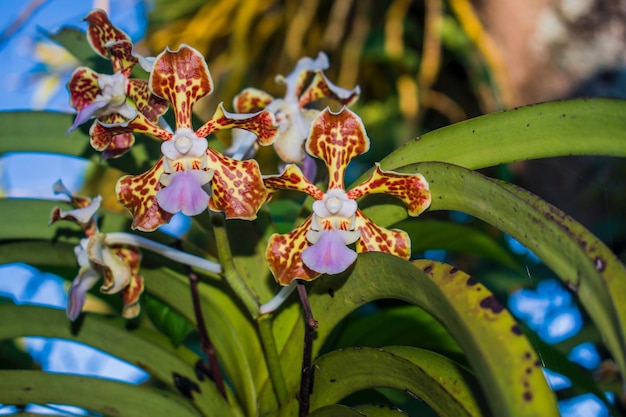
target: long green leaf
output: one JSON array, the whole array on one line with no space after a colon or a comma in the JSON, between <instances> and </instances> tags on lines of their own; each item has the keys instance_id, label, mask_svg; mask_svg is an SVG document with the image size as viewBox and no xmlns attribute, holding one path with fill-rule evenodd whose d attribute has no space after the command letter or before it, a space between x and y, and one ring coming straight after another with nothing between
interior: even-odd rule
<instances>
[{"instance_id":1,"label":"long green leaf","mask_svg":"<svg viewBox=\"0 0 626 417\"><path fill-rule=\"evenodd\" d=\"M554 395L547 385L541 371L540 362L527 340L518 330L515 321L486 288L460 271L445 265L430 261L428 265L420 265L427 273L406 262L390 255L378 253L365 253L360 256L351 270L339 276L321 276L312 288L309 297L314 316L319 322L314 348L317 352L334 326L355 309L371 301L383 299L395 299L414 304L426 310L441 322L458 342L482 385L484 392L488 393L493 414L500 416L543 416L558 415ZM303 336L302 322L296 322L281 354L286 368L295 367L301 359L302 351L298 344ZM298 386L299 374L289 373L286 377L288 387L293 390ZM268 402L268 395L262 395L261 399ZM275 319L280 323L283 312Z\"/></svg>"},{"instance_id":2,"label":"long green leaf","mask_svg":"<svg viewBox=\"0 0 626 417\"><path fill-rule=\"evenodd\" d=\"M72 324L67 318L64 312L60 310L28 305L18 306L11 304L0 304L0 315L3 319L3 324L0 328L0 339L9 339L28 336L59 338L86 344L99 349L139 367L143 369L175 390L174 374L196 385L200 393L194 392L194 403L198 409L206 413L211 409L223 416L232 416L228 406L217 390L213 383L206 379L202 381L197 378L194 367L199 358L186 347L173 348L164 335L144 328L136 329L132 331L126 330L124 319L107 317L91 314L84 315L78 324Z\"/></svg>"},{"instance_id":3,"label":"long green leaf","mask_svg":"<svg viewBox=\"0 0 626 417\"><path fill-rule=\"evenodd\" d=\"M626 100L593 98L549 102L521 107L471 119L430 132L395 150L381 161L383 169L391 169L419 162L438 161L451 163L472 169L476 169L515 161L566 155L587 155L626 156Z\"/></svg>"},{"instance_id":4,"label":"long green leaf","mask_svg":"<svg viewBox=\"0 0 626 417\"><path fill-rule=\"evenodd\" d=\"M402 172L420 172L430 181L433 200L430 210L455 210L464 212L490 223L519 241L535 253L546 265L552 269L567 286L576 292L581 301L605 339L607 346L622 370L626 373L626 306L621 298L626 292L626 267L600 240L569 216L541 199L522 189L484 176L473 171L445 163L423 163L401 168ZM375 221L383 224L390 219L405 216L394 203L370 208L364 211Z\"/></svg>"},{"instance_id":5,"label":"long green leaf","mask_svg":"<svg viewBox=\"0 0 626 417\"><path fill-rule=\"evenodd\" d=\"M477 388L477 382L471 374L445 357L423 349L404 347L386 349L362 348L352 348L331 352L317 359L314 364L315 370L313 393L311 400L311 409L314 410L320 407L336 403L347 396L364 389L385 387L407 392L422 399L441 416L482 416L473 388Z\"/></svg>"},{"instance_id":6,"label":"long green leaf","mask_svg":"<svg viewBox=\"0 0 626 417\"><path fill-rule=\"evenodd\" d=\"M160 390L101 379L59 374L49 374L39 371L0 371L0 403L7 405L32 403L41 404L51 403L56 404L68 404L101 413L106 416L143 417L149 416L154 417L187 417L200 416L202 415L180 396Z\"/></svg>"}]
</instances>

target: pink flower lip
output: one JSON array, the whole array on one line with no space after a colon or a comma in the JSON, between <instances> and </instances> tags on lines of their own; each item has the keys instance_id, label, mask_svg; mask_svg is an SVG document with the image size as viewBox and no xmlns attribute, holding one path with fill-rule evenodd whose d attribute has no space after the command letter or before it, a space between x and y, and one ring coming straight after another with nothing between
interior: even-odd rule
<instances>
[{"instance_id":1,"label":"pink flower lip","mask_svg":"<svg viewBox=\"0 0 626 417\"><path fill-rule=\"evenodd\" d=\"M316 243L306 248L302 253L302 261L308 267L318 273L335 274L341 273L354 263L357 257L357 253L346 246L345 239L341 230L324 230L319 232Z\"/></svg>"},{"instance_id":2,"label":"pink flower lip","mask_svg":"<svg viewBox=\"0 0 626 417\"><path fill-rule=\"evenodd\" d=\"M159 190L156 195L157 201L160 207L167 212L174 214L180 212L188 216L193 216L202 213L208 206L210 197L201 186L211 181L213 175L213 171L193 170L176 172L171 174L162 174L160 183L166 186Z\"/></svg>"}]
</instances>

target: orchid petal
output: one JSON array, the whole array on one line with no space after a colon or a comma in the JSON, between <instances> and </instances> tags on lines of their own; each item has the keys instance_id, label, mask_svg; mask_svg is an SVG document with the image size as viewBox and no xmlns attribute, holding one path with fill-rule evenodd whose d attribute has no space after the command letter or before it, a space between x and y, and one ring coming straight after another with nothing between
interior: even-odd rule
<instances>
[{"instance_id":1,"label":"orchid petal","mask_svg":"<svg viewBox=\"0 0 626 417\"><path fill-rule=\"evenodd\" d=\"M72 210L65 211L57 207L53 209L49 223L51 224L59 220L69 220L81 225L86 225L92 220L100 206L102 200L102 196L96 196L87 206L76 208Z\"/></svg>"},{"instance_id":2,"label":"orchid petal","mask_svg":"<svg viewBox=\"0 0 626 417\"><path fill-rule=\"evenodd\" d=\"M253 113L262 110L270 104L274 99L271 95L259 89L253 88L246 88L236 95L233 101L233 107L237 113Z\"/></svg>"},{"instance_id":3,"label":"orchid petal","mask_svg":"<svg viewBox=\"0 0 626 417\"><path fill-rule=\"evenodd\" d=\"M274 144L274 149L282 160L289 163L300 163L304 158L306 154L303 145L310 131L311 123L320 111L312 110L300 109L296 106L279 99L272 103L268 108L272 107L276 108L275 114L280 127L280 132Z\"/></svg>"},{"instance_id":4,"label":"orchid petal","mask_svg":"<svg viewBox=\"0 0 626 417\"><path fill-rule=\"evenodd\" d=\"M207 148L207 168L214 170L214 176L211 182L211 195L209 207L212 211L224 211L226 218L235 218L251 220L255 219L257 212L267 199L268 191L264 185L257 160L236 161L212 149Z\"/></svg>"},{"instance_id":5,"label":"orchid petal","mask_svg":"<svg viewBox=\"0 0 626 417\"><path fill-rule=\"evenodd\" d=\"M311 217L309 217L299 226L288 234L273 234L269 239L265 255L270 269L276 281L281 285L286 286L296 279L300 279L310 281L318 277L320 274L312 270L305 265L302 260L302 253L309 244L306 238L306 234L310 227L311 223Z\"/></svg>"},{"instance_id":6,"label":"orchid petal","mask_svg":"<svg viewBox=\"0 0 626 417\"><path fill-rule=\"evenodd\" d=\"M357 259L357 253L346 246L341 231L335 230L326 230L318 232L317 242L303 250L301 257L304 264L309 268L319 273L336 274L343 272Z\"/></svg>"},{"instance_id":7,"label":"orchid petal","mask_svg":"<svg viewBox=\"0 0 626 417\"><path fill-rule=\"evenodd\" d=\"M161 209L173 214L180 212L188 216L198 215L208 208L209 200L209 195L203 190L202 186L211 180L211 173L204 171L189 170L176 172L172 174L166 174L168 179L169 184L159 190L156 194L157 201Z\"/></svg>"},{"instance_id":8,"label":"orchid petal","mask_svg":"<svg viewBox=\"0 0 626 417\"><path fill-rule=\"evenodd\" d=\"M137 176L128 175L119 179L116 185L116 195L119 202L130 211L133 217L132 228L144 231L152 231L158 228L160 225L168 223L173 215L159 207L156 196L157 193L162 187L159 179L164 172L163 167L163 159L161 158L151 169L144 173Z\"/></svg>"},{"instance_id":9,"label":"orchid petal","mask_svg":"<svg viewBox=\"0 0 626 417\"><path fill-rule=\"evenodd\" d=\"M137 113L133 119L124 122L114 123L107 123L97 120L89 134L93 137L97 137L97 139L92 139L97 143L107 143L111 141L113 136L130 133L140 133L164 140L168 140L172 138L173 134L151 122L142 113Z\"/></svg>"},{"instance_id":10,"label":"orchid petal","mask_svg":"<svg viewBox=\"0 0 626 417\"><path fill-rule=\"evenodd\" d=\"M178 50L173 51L168 48L156 57L150 77L149 82L150 87L154 94L165 99L170 102L174 110L177 128L192 128L192 109L197 100L206 95L211 93L213 89L213 82L208 67L202 54L190 46L183 44Z\"/></svg>"},{"instance_id":11,"label":"orchid petal","mask_svg":"<svg viewBox=\"0 0 626 417\"><path fill-rule=\"evenodd\" d=\"M100 278L100 274L96 270L89 266L86 266L81 268L77 277L73 281L68 291L68 298L66 312L67 317L72 321L76 320L82 311L86 298L87 293L97 282Z\"/></svg>"},{"instance_id":12,"label":"orchid petal","mask_svg":"<svg viewBox=\"0 0 626 417\"><path fill-rule=\"evenodd\" d=\"M335 85L329 81L321 70L317 70L314 75L307 88L299 95L299 106L302 107L310 103L323 98L328 98L336 100L343 105L347 106L355 102L358 98L360 94L360 88L358 86L351 90L345 89Z\"/></svg>"},{"instance_id":13,"label":"orchid petal","mask_svg":"<svg viewBox=\"0 0 626 417\"><path fill-rule=\"evenodd\" d=\"M114 73L122 73L126 78L130 77L133 68L139 61L133 54L133 45L131 41L122 40L105 44L109 53L112 66Z\"/></svg>"},{"instance_id":14,"label":"orchid petal","mask_svg":"<svg viewBox=\"0 0 626 417\"><path fill-rule=\"evenodd\" d=\"M272 190L285 189L295 190L304 192L317 200L322 200L325 194L306 178L299 167L294 164L288 164L280 175L272 175L264 177L264 183L267 188Z\"/></svg>"},{"instance_id":15,"label":"orchid petal","mask_svg":"<svg viewBox=\"0 0 626 417\"><path fill-rule=\"evenodd\" d=\"M375 171L369 178L347 193L348 197L352 199L356 199L369 194L382 193L394 196L402 200L407 207L409 215L413 216L417 216L428 208L431 202L431 194L429 190L429 185L425 178L420 173L410 174L397 173L392 171L383 171L378 163L376 163Z\"/></svg>"},{"instance_id":16,"label":"orchid petal","mask_svg":"<svg viewBox=\"0 0 626 417\"><path fill-rule=\"evenodd\" d=\"M102 233L98 233L89 238L86 251L90 263L96 270L101 271L104 278L104 282L100 289L101 292L108 294L117 293L127 286L131 278L131 272L130 265L125 263L123 259L115 253L105 243L106 235Z\"/></svg>"},{"instance_id":17,"label":"orchid petal","mask_svg":"<svg viewBox=\"0 0 626 417\"><path fill-rule=\"evenodd\" d=\"M79 111L93 102L100 91L98 83L99 74L87 67L78 67L72 73L68 82L67 87L70 93L70 105Z\"/></svg>"},{"instance_id":18,"label":"orchid petal","mask_svg":"<svg viewBox=\"0 0 626 417\"><path fill-rule=\"evenodd\" d=\"M313 72L319 70L326 70L329 66L329 62L325 53L319 52L317 57L313 59L309 57L304 57L299 59L295 67L291 73L285 77L280 75L275 78L277 82L286 84L287 89L285 99L289 101L296 100L301 94L309 83Z\"/></svg>"},{"instance_id":19,"label":"orchid petal","mask_svg":"<svg viewBox=\"0 0 626 417\"><path fill-rule=\"evenodd\" d=\"M339 188L344 190L344 179L345 171L350 161L355 157L364 153L369 149L370 143L361 120L355 113L344 107L339 113L333 113L328 107L316 117L311 127L311 131L306 143L306 149L310 154L323 160L328 168L329 182L328 189Z\"/></svg>"},{"instance_id":20,"label":"orchid petal","mask_svg":"<svg viewBox=\"0 0 626 417\"><path fill-rule=\"evenodd\" d=\"M356 212L356 229L360 232L361 237L356 243L356 250L358 253L365 252L385 252L408 260L411 254L410 245L410 240L407 233L398 229L386 229L375 224L369 219L358 209Z\"/></svg>"},{"instance_id":21,"label":"orchid petal","mask_svg":"<svg viewBox=\"0 0 626 417\"><path fill-rule=\"evenodd\" d=\"M278 134L278 127L275 123L275 119L272 113L268 111L262 111L252 114L242 114L227 112L224 108L222 103L220 103L214 114L209 121L208 121L195 132L198 137L205 137L216 131L231 128L237 128L246 130L254 133L257 137L257 142L261 145L268 145L272 144Z\"/></svg>"},{"instance_id":22,"label":"orchid petal","mask_svg":"<svg viewBox=\"0 0 626 417\"><path fill-rule=\"evenodd\" d=\"M146 80L128 79L129 87L128 95L133 101L137 107L138 111L144 115L148 120L154 123L162 115L167 111L168 105L167 101L151 93L149 89L148 83Z\"/></svg>"},{"instance_id":23,"label":"orchid petal","mask_svg":"<svg viewBox=\"0 0 626 417\"><path fill-rule=\"evenodd\" d=\"M141 307L139 303L139 299L145 288L143 276L133 276L128 286L120 292L124 306L122 312L122 317L129 319L137 317L141 311Z\"/></svg>"},{"instance_id":24,"label":"orchid petal","mask_svg":"<svg viewBox=\"0 0 626 417\"><path fill-rule=\"evenodd\" d=\"M78 112L74 121L72 125L66 130L65 134L69 134L79 126L81 125L91 118L94 117L98 110L105 108L109 103L105 100L98 100L93 102L86 106Z\"/></svg>"},{"instance_id":25,"label":"orchid petal","mask_svg":"<svg viewBox=\"0 0 626 417\"><path fill-rule=\"evenodd\" d=\"M305 154L304 158L300 164L301 169L304 175L309 181L314 182L317 174L317 166L315 161L309 154Z\"/></svg>"},{"instance_id":26,"label":"orchid petal","mask_svg":"<svg viewBox=\"0 0 626 417\"><path fill-rule=\"evenodd\" d=\"M89 24L87 32L87 38L94 51L104 58L108 58L107 44L119 41L131 41L131 38L124 32L113 25L109 19L105 11L98 9L92 11L84 18Z\"/></svg>"}]
</instances>

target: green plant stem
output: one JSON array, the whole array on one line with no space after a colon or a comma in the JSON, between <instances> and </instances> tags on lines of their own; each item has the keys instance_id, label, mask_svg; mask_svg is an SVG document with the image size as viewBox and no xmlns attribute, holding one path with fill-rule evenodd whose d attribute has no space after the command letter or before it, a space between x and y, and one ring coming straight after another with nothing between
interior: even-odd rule
<instances>
[{"instance_id":1,"label":"green plant stem","mask_svg":"<svg viewBox=\"0 0 626 417\"><path fill-rule=\"evenodd\" d=\"M228 237L225 225L225 220L223 214L209 211L215 237L218 254L223 271L222 275L230 287L245 306L252 318L256 320L259 316L259 310L260 304L241 277L235 267Z\"/></svg>"},{"instance_id":2,"label":"green plant stem","mask_svg":"<svg viewBox=\"0 0 626 417\"><path fill-rule=\"evenodd\" d=\"M311 310L305 285L302 281L298 280L297 288L304 313L305 328L302 365L300 390L298 395L299 407L299 417L307 417L309 413L310 399L312 388L312 356L313 340L318 324L314 318Z\"/></svg>"},{"instance_id":3,"label":"green plant stem","mask_svg":"<svg viewBox=\"0 0 626 417\"><path fill-rule=\"evenodd\" d=\"M288 394L280 360L272 328L272 315L268 314L262 315L257 319L257 324L266 359L269 374L279 407L287 400Z\"/></svg>"}]
</instances>

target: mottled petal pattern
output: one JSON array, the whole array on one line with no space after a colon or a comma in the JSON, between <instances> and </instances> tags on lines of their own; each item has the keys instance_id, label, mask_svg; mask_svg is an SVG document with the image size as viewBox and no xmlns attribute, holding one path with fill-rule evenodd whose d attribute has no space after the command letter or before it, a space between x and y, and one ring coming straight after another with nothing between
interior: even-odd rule
<instances>
[{"instance_id":1,"label":"mottled petal pattern","mask_svg":"<svg viewBox=\"0 0 626 417\"><path fill-rule=\"evenodd\" d=\"M243 129L254 133L257 137L258 144L267 145L272 144L278 134L278 127L275 123L274 115L268 111L262 111L252 114L240 114L227 112L224 108L221 102L214 114L209 121L208 121L195 132L198 137L206 137L210 134L218 130L233 128Z\"/></svg>"},{"instance_id":2,"label":"mottled petal pattern","mask_svg":"<svg viewBox=\"0 0 626 417\"><path fill-rule=\"evenodd\" d=\"M165 100L152 94L149 89L148 83L146 80L132 79L128 79L128 96L133 100L139 111L141 113L151 122L156 123L159 117L167 111L168 106L168 102Z\"/></svg>"},{"instance_id":3,"label":"mottled petal pattern","mask_svg":"<svg viewBox=\"0 0 626 417\"><path fill-rule=\"evenodd\" d=\"M344 179L345 171L350 161L355 157L364 153L369 149L370 143L361 120L355 113L344 107L341 112L335 113L327 108L321 112L314 121L306 145L306 149L310 154L323 160L328 168L329 182L328 189L339 188L344 190Z\"/></svg>"},{"instance_id":4,"label":"mottled petal pattern","mask_svg":"<svg viewBox=\"0 0 626 417\"><path fill-rule=\"evenodd\" d=\"M87 38L94 51L104 58L108 58L108 53L107 46L108 44L120 41L131 41L130 37L124 32L113 25L104 11L99 9L95 9L88 14L84 19L88 22Z\"/></svg>"},{"instance_id":5,"label":"mottled petal pattern","mask_svg":"<svg viewBox=\"0 0 626 417\"><path fill-rule=\"evenodd\" d=\"M144 279L140 276L133 276L128 286L120 292L124 306L122 312L122 317L129 319L137 317L141 311L141 307L139 303L140 296L144 291Z\"/></svg>"},{"instance_id":6,"label":"mottled petal pattern","mask_svg":"<svg viewBox=\"0 0 626 417\"><path fill-rule=\"evenodd\" d=\"M407 233L401 230L395 229L386 229L375 224L370 220L359 210L356 211L356 229L360 232L361 237L356 243L356 249L358 253L367 252L385 252L399 257L405 259L409 259L411 253L410 246L410 240Z\"/></svg>"},{"instance_id":7,"label":"mottled petal pattern","mask_svg":"<svg viewBox=\"0 0 626 417\"><path fill-rule=\"evenodd\" d=\"M338 230L324 230L319 233L318 241L314 244L305 248L301 255L304 265L309 268L319 273L332 274L337 274L346 270L357 258L357 253L346 246L342 232Z\"/></svg>"},{"instance_id":8,"label":"mottled petal pattern","mask_svg":"<svg viewBox=\"0 0 626 417\"><path fill-rule=\"evenodd\" d=\"M91 104L96 98L100 91L98 83L98 78L99 74L87 67L79 67L71 74L67 87L70 93L70 105L79 111Z\"/></svg>"},{"instance_id":9,"label":"mottled petal pattern","mask_svg":"<svg viewBox=\"0 0 626 417\"><path fill-rule=\"evenodd\" d=\"M257 160L236 161L208 147L207 154L207 168L215 171L211 184L211 196L209 208L215 211L225 212L225 217L252 220L256 218L257 212L267 199L268 191L264 186Z\"/></svg>"},{"instance_id":10,"label":"mottled petal pattern","mask_svg":"<svg viewBox=\"0 0 626 417\"><path fill-rule=\"evenodd\" d=\"M170 102L174 110L177 128L192 128L192 108L196 101L202 97L213 92L213 82L207 65L202 54L190 46L183 44L178 50L173 51L168 48L156 57L150 77L149 82L152 92Z\"/></svg>"},{"instance_id":11,"label":"mottled petal pattern","mask_svg":"<svg viewBox=\"0 0 626 417\"><path fill-rule=\"evenodd\" d=\"M310 227L311 221L311 217L309 217L298 227L289 233L285 234L274 234L270 237L266 251L266 259L274 277L279 284L285 286L289 285L294 279L299 279L310 281L318 277L320 274L312 270L305 265L302 260L302 252L310 245L306 239L306 233Z\"/></svg>"},{"instance_id":12,"label":"mottled petal pattern","mask_svg":"<svg viewBox=\"0 0 626 417\"><path fill-rule=\"evenodd\" d=\"M319 189L307 179L299 167L294 164L288 164L280 175L272 175L264 177L264 182L266 187L271 190L286 189L301 191L313 197L317 200L322 200L324 196L324 192Z\"/></svg>"},{"instance_id":13,"label":"mottled petal pattern","mask_svg":"<svg viewBox=\"0 0 626 417\"><path fill-rule=\"evenodd\" d=\"M102 142L107 144L112 136L128 133L139 133L163 140L168 140L172 138L173 134L151 122L141 113L137 113L136 117L131 120L118 123L108 124L97 120L90 133L91 135L100 137L95 141L98 143Z\"/></svg>"},{"instance_id":14,"label":"mottled petal pattern","mask_svg":"<svg viewBox=\"0 0 626 417\"><path fill-rule=\"evenodd\" d=\"M115 73L122 73L127 79L131 75L133 68L139 61L137 57L133 55L133 46L131 41L118 41L107 45L114 74Z\"/></svg>"},{"instance_id":15,"label":"mottled petal pattern","mask_svg":"<svg viewBox=\"0 0 626 417\"><path fill-rule=\"evenodd\" d=\"M107 246L105 241L106 235L102 233L98 233L90 237L86 248L86 252L90 263L97 271L101 272L104 278L104 282L100 289L102 293L110 294L119 292L128 285L131 277L131 272L130 267Z\"/></svg>"},{"instance_id":16,"label":"mottled petal pattern","mask_svg":"<svg viewBox=\"0 0 626 417\"><path fill-rule=\"evenodd\" d=\"M160 208L157 202L156 194L162 187L159 181L160 176L163 174L163 161L161 158L152 168L143 174L136 176L128 175L119 179L116 185L116 197L120 204L127 208L133 217L132 228L144 231L152 231L164 224L168 223L173 215Z\"/></svg>"},{"instance_id":17,"label":"mottled petal pattern","mask_svg":"<svg viewBox=\"0 0 626 417\"><path fill-rule=\"evenodd\" d=\"M325 53L320 52L316 58L304 57L299 59L293 71L285 77L280 75L276 77L276 81L285 84L287 88L285 95L285 100L296 100L302 93L310 82L314 72L318 70L326 70L329 66L329 62Z\"/></svg>"},{"instance_id":18,"label":"mottled petal pattern","mask_svg":"<svg viewBox=\"0 0 626 417\"><path fill-rule=\"evenodd\" d=\"M352 90L348 90L337 86L330 82L321 70L316 70L314 75L307 88L302 93L299 98L299 106L302 107L310 103L323 98L328 98L336 100L343 105L347 106L355 102L358 98L360 94L360 87L356 87Z\"/></svg>"},{"instance_id":19,"label":"mottled petal pattern","mask_svg":"<svg viewBox=\"0 0 626 417\"><path fill-rule=\"evenodd\" d=\"M422 175L418 173L412 174L405 174L382 170L379 163L376 163L375 171L367 180L348 192L348 198L356 199L369 194L382 193L394 196L402 200L407 207L409 215L413 216L417 216L429 207L431 200L431 194L429 190L429 184Z\"/></svg>"},{"instance_id":20,"label":"mottled petal pattern","mask_svg":"<svg viewBox=\"0 0 626 417\"><path fill-rule=\"evenodd\" d=\"M270 103L275 99L269 94L259 89L253 88L246 88L236 95L233 101L233 107L237 113L253 113L264 109Z\"/></svg>"}]
</instances>

